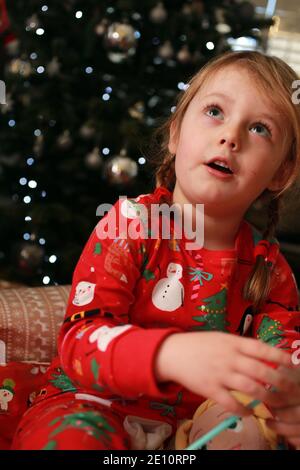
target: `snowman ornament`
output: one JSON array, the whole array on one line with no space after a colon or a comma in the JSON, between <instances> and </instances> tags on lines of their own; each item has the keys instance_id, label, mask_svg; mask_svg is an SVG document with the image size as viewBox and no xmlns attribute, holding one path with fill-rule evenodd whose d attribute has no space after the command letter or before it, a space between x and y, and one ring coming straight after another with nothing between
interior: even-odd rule
<instances>
[{"instance_id":1,"label":"snowman ornament","mask_svg":"<svg viewBox=\"0 0 300 470\"><path fill-rule=\"evenodd\" d=\"M167 270L167 278L163 278L158 281L153 290L152 295L152 301L155 307L161 310L166 311L173 311L182 306L184 297L184 288L180 280L182 276L182 271L183 269L181 265L177 263L169 263Z\"/></svg>"}]
</instances>

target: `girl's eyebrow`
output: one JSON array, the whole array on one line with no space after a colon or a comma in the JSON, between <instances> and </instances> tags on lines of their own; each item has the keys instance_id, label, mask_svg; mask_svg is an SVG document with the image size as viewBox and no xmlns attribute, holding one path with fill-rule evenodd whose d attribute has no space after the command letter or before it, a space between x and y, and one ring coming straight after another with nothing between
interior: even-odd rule
<instances>
[{"instance_id":1,"label":"girl's eyebrow","mask_svg":"<svg viewBox=\"0 0 300 470\"><path fill-rule=\"evenodd\" d=\"M207 95L203 96L203 98L216 97L222 98L232 103L233 101L234 103L234 99L229 96L225 94L220 92L215 92L217 93L211 93ZM258 113L258 117L255 119L259 120L260 118L262 119L266 119L273 123L274 126L279 130L280 130L280 127L277 122L271 115L264 113Z\"/></svg>"},{"instance_id":2,"label":"girl's eyebrow","mask_svg":"<svg viewBox=\"0 0 300 470\"><path fill-rule=\"evenodd\" d=\"M206 94L203 98L213 97L214 96L225 99L226 100L232 102L234 101L234 99L227 95L223 93L219 92L214 92L216 93L211 93L207 95Z\"/></svg>"}]
</instances>

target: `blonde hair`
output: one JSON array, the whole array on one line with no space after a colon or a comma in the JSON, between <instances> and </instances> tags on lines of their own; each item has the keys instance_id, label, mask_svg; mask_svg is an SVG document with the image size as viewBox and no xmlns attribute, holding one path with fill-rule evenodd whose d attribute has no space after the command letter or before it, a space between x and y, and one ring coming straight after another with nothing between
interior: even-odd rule
<instances>
[{"instance_id":1,"label":"blonde hair","mask_svg":"<svg viewBox=\"0 0 300 470\"><path fill-rule=\"evenodd\" d=\"M268 409L263 403L258 403L253 409L253 415L256 419L260 431L268 443L271 450L276 450L278 446L278 439L276 434L274 431L267 427L266 422L267 419L272 418L272 415ZM205 413L208 409L216 404L215 400L207 399L197 408L193 416L193 419L182 423L177 431L175 442L175 448L178 450L184 449L188 445L187 440L187 435L190 431L192 426L193 420ZM249 396L240 392L232 391L232 393L237 400L245 406L246 406L254 399Z\"/></svg>"},{"instance_id":2,"label":"blonde hair","mask_svg":"<svg viewBox=\"0 0 300 470\"><path fill-rule=\"evenodd\" d=\"M293 137L286 156L278 171L285 176L280 189L272 192L266 189L260 197L271 197L268 209L268 220L262 237L267 240L272 240L279 218L279 212L282 194L295 182L300 169L300 106L295 106L292 101L292 83L299 78L292 68L279 58L266 55L256 51L243 51L241 52L229 52L211 60L190 79L186 90L179 95L175 112L154 132L151 144L153 155L156 155L151 160L155 167L156 186L164 186L172 192L176 183L175 164L175 155L171 154L168 147L171 125L175 130L175 135L179 135L181 124L186 111L191 101L205 82L219 70L229 66L236 65L244 68L251 74L256 83L272 102L281 112L282 119L290 125ZM255 260L254 267L244 287L243 296L253 304L254 311L258 311L267 298L270 288L271 271L263 255L258 255ZM284 142L288 143L289 133L285 128Z\"/></svg>"}]
</instances>

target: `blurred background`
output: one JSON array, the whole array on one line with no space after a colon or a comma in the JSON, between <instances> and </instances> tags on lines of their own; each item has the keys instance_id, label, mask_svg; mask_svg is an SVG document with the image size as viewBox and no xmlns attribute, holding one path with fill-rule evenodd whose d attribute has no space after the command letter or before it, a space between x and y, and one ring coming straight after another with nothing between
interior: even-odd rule
<instances>
[{"instance_id":1,"label":"blurred background","mask_svg":"<svg viewBox=\"0 0 300 470\"><path fill-rule=\"evenodd\" d=\"M282 57L300 74L300 5L298 0L263 0L259 1L217 0L50 0L0 0L0 86L0 267L0 282L13 285L53 285L70 283L73 270L88 237L97 222L96 207L103 202L114 203L120 195L134 196L151 191L154 186L153 170L149 163L146 146L155 128L172 112L177 94L193 74L212 57L228 50L258 50ZM299 194L296 190L286 197L285 208L278 232L283 251L300 282L300 245ZM265 206L257 204L247 217L256 225L263 228L265 220Z\"/></svg>"}]
</instances>

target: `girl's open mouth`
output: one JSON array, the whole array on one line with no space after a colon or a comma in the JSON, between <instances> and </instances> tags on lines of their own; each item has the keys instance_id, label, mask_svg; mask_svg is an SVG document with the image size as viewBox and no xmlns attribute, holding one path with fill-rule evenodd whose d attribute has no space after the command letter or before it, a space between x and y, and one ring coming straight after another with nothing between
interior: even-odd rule
<instances>
[{"instance_id":1,"label":"girl's open mouth","mask_svg":"<svg viewBox=\"0 0 300 470\"><path fill-rule=\"evenodd\" d=\"M230 169L219 165L213 162L214 163L207 164L205 165L208 171L213 175L221 179L227 179L232 178L234 174L233 173Z\"/></svg>"},{"instance_id":2,"label":"girl's open mouth","mask_svg":"<svg viewBox=\"0 0 300 470\"><path fill-rule=\"evenodd\" d=\"M224 164L213 162L212 162L208 164L209 167L214 169L223 173L232 174L234 174L233 173L229 167Z\"/></svg>"}]
</instances>

